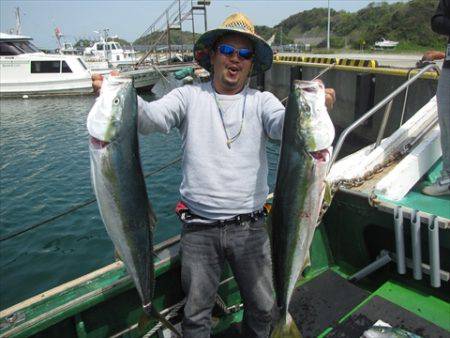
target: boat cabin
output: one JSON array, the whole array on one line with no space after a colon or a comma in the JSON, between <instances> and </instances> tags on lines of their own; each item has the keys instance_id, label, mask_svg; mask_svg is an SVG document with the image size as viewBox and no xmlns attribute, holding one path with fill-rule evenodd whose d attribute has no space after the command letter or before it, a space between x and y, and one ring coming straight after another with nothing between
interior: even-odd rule
<instances>
[{"instance_id":1,"label":"boat cabin","mask_svg":"<svg viewBox=\"0 0 450 338\"><path fill-rule=\"evenodd\" d=\"M51 93L67 94L80 93L88 93L92 91L90 72L85 62L81 57L58 54L46 54L41 51L31 42L32 38L27 36L23 36L0 33L0 93L2 97L9 96L38 95L45 95Z\"/></svg>"}]
</instances>

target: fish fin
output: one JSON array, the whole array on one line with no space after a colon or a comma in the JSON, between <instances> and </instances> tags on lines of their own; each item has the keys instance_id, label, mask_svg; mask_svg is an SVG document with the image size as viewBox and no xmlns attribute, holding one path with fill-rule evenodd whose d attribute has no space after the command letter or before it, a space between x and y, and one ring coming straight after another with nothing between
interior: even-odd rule
<instances>
[{"instance_id":1,"label":"fish fin","mask_svg":"<svg viewBox=\"0 0 450 338\"><path fill-rule=\"evenodd\" d=\"M149 305L144 307L144 313L140 318L138 324L138 328L141 329L145 328L148 324L151 319L152 318L157 319L164 326L170 330L174 333L179 337L183 337L181 335L172 323L171 323L156 310L152 305Z\"/></svg>"},{"instance_id":2,"label":"fish fin","mask_svg":"<svg viewBox=\"0 0 450 338\"><path fill-rule=\"evenodd\" d=\"M275 324L274 330L272 332L270 337L273 338L302 338L302 336L294 321L289 313L287 313L287 316L283 318Z\"/></svg>"},{"instance_id":3,"label":"fish fin","mask_svg":"<svg viewBox=\"0 0 450 338\"><path fill-rule=\"evenodd\" d=\"M308 267L311 265L310 253L309 249L306 255L304 263L302 268L302 272Z\"/></svg>"}]
</instances>

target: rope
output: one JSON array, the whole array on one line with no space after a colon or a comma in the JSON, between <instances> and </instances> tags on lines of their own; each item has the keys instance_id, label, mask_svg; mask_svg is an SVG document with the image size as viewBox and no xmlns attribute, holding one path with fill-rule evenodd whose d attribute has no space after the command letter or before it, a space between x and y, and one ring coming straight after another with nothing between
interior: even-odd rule
<instances>
[{"instance_id":1,"label":"rope","mask_svg":"<svg viewBox=\"0 0 450 338\"><path fill-rule=\"evenodd\" d=\"M187 299L183 299L183 300L173 306L170 310L165 319L168 320L178 315L178 311L183 307ZM159 321L151 330L144 335L143 334L143 338L149 338L154 334L160 329L162 328L163 324Z\"/></svg>"},{"instance_id":2,"label":"rope","mask_svg":"<svg viewBox=\"0 0 450 338\"><path fill-rule=\"evenodd\" d=\"M72 207L61 213L51 217L45 220L29 226L24 227L17 231L0 238L0 242L2 242L16 237L22 234L39 227L69 214L75 211L91 204L95 202L96 198L91 199L81 203ZM154 175L162 171L176 163L182 159L179 157L159 168L155 170L144 175L144 178Z\"/></svg>"}]
</instances>

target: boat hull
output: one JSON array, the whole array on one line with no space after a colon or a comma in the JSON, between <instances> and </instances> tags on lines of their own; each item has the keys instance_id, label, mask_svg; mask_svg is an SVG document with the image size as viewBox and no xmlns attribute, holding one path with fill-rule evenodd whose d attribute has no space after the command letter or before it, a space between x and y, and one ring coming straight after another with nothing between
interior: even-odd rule
<instances>
[{"instance_id":1,"label":"boat hull","mask_svg":"<svg viewBox=\"0 0 450 338\"><path fill-rule=\"evenodd\" d=\"M31 83L2 83L0 87L0 96L3 98L12 97L35 96L60 95L79 95L92 94L93 92L91 78L75 79L59 81L38 81Z\"/></svg>"}]
</instances>

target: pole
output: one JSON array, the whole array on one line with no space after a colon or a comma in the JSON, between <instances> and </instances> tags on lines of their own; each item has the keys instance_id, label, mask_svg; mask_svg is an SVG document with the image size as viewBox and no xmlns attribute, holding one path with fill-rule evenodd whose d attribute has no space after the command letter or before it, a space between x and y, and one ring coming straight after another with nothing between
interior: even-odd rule
<instances>
[{"instance_id":1,"label":"pole","mask_svg":"<svg viewBox=\"0 0 450 338\"><path fill-rule=\"evenodd\" d=\"M169 64L170 62L171 56L171 52L170 35L170 26L169 15L168 10L166 10L166 14L167 28L167 49L168 47L167 62L165 63Z\"/></svg>"},{"instance_id":2,"label":"pole","mask_svg":"<svg viewBox=\"0 0 450 338\"><path fill-rule=\"evenodd\" d=\"M207 30L207 16L206 3L203 4L204 8L204 21L205 33Z\"/></svg>"},{"instance_id":3,"label":"pole","mask_svg":"<svg viewBox=\"0 0 450 338\"><path fill-rule=\"evenodd\" d=\"M179 19L180 32L180 36L181 52L181 56L184 61L184 50L183 37L182 32L183 34L182 27L181 10L181 2L182 1L178 0Z\"/></svg>"},{"instance_id":4,"label":"pole","mask_svg":"<svg viewBox=\"0 0 450 338\"><path fill-rule=\"evenodd\" d=\"M328 16L327 33L327 50L331 49L330 48L330 0L328 0Z\"/></svg>"},{"instance_id":5,"label":"pole","mask_svg":"<svg viewBox=\"0 0 450 338\"><path fill-rule=\"evenodd\" d=\"M17 35L21 35L21 23L20 12L20 8L18 7L16 7L16 33Z\"/></svg>"},{"instance_id":6,"label":"pole","mask_svg":"<svg viewBox=\"0 0 450 338\"><path fill-rule=\"evenodd\" d=\"M283 45L283 41L282 39L283 37L283 33L282 26L280 26L280 46L282 51L284 51Z\"/></svg>"},{"instance_id":7,"label":"pole","mask_svg":"<svg viewBox=\"0 0 450 338\"><path fill-rule=\"evenodd\" d=\"M195 31L194 16L193 1L191 0L191 12L192 28L192 43L195 44Z\"/></svg>"}]
</instances>

